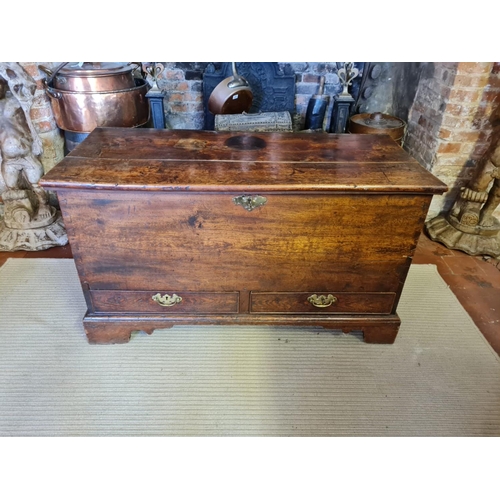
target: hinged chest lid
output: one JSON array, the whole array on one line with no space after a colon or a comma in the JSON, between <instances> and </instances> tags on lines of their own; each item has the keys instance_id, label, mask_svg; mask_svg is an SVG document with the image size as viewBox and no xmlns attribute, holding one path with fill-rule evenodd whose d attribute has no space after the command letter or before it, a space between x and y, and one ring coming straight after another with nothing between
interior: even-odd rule
<instances>
[{"instance_id":1,"label":"hinged chest lid","mask_svg":"<svg viewBox=\"0 0 500 500\"><path fill-rule=\"evenodd\" d=\"M388 136L382 135L302 133L258 133L120 128L97 128L76 148L42 178L39 185L51 189L92 189L209 192L218 191L243 192L260 191L308 191L444 193L448 187L420 165Z\"/></svg>"}]
</instances>

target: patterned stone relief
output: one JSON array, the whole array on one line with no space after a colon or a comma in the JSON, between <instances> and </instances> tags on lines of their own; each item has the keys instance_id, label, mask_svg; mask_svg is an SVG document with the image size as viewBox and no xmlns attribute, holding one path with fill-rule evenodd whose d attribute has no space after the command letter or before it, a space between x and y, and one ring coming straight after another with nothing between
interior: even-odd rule
<instances>
[{"instance_id":1,"label":"patterned stone relief","mask_svg":"<svg viewBox=\"0 0 500 500\"><path fill-rule=\"evenodd\" d=\"M64 246L68 241L60 213L49 203L48 194L37 184L44 172L39 156L42 152L42 143L34 128L30 118L30 112L36 87L35 83L19 64L2 62L0 66L0 151L1 171L0 192L3 202L3 217L0 221L0 250L5 251L27 250L32 251L42 250L55 246Z\"/></svg>"}]
</instances>

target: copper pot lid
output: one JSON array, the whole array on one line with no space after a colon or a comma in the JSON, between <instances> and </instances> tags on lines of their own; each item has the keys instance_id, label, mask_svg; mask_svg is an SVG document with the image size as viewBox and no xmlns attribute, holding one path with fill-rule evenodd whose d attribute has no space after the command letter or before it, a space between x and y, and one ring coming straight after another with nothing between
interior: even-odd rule
<instances>
[{"instance_id":1,"label":"copper pot lid","mask_svg":"<svg viewBox=\"0 0 500 500\"><path fill-rule=\"evenodd\" d=\"M60 69L58 73L62 76L71 77L88 77L107 76L131 72L135 68L128 63L120 62L70 62Z\"/></svg>"},{"instance_id":2,"label":"copper pot lid","mask_svg":"<svg viewBox=\"0 0 500 500\"><path fill-rule=\"evenodd\" d=\"M368 113L355 115L350 118L351 121L357 124L363 125L368 127L380 129L388 129L399 128L404 127L405 123L403 121L396 117L378 112L369 114Z\"/></svg>"}]
</instances>

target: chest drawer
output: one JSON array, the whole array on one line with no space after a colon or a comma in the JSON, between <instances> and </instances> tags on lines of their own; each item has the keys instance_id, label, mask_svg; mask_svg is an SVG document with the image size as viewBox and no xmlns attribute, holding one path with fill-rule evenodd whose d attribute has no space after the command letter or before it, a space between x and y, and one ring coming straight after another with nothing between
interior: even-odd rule
<instances>
[{"instance_id":1,"label":"chest drawer","mask_svg":"<svg viewBox=\"0 0 500 500\"><path fill-rule=\"evenodd\" d=\"M90 294L95 313L126 313L171 314L203 314L238 313L239 305L239 292L223 292L219 293L207 292L157 291L126 291L104 290L92 290Z\"/></svg>"},{"instance_id":2,"label":"chest drawer","mask_svg":"<svg viewBox=\"0 0 500 500\"><path fill-rule=\"evenodd\" d=\"M396 293L348 293L326 292L281 292L277 293L259 292L251 292L251 313L284 313L337 314L390 314L395 300Z\"/></svg>"}]
</instances>

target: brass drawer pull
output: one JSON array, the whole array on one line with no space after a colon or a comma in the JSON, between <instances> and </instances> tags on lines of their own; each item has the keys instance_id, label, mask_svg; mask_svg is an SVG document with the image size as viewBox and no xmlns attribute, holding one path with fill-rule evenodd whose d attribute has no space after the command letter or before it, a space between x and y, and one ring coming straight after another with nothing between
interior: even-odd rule
<instances>
[{"instance_id":1,"label":"brass drawer pull","mask_svg":"<svg viewBox=\"0 0 500 500\"><path fill-rule=\"evenodd\" d=\"M174 293L172 296L165 294L163 297L158 293L153 296L152 295L152 300L164 307L171 307L181 302L183 298Z\"/></svg>"},{"instance_id":2,"label":"brass drawer pull","mask_svg":"<svg viewBox=\"0 0 500 500\"><path fill-rule=\"evenodd\" d=\"M257 195L257 196L242 195L237 197L233 198L233 202L237 205L241 205L245 209L248 211L251 211L258 207L262 206L267 202L267 198L262 196Z\"/></svg>"},{"instance_id":3,"label":"brass drawer pull","mask_svg":"<svg viewBox=\"0 0 500 500\"><path fill-rule=\"evenodd\" d=\"M307 300L314 306L320 308L324 308L328 307L334 303L337 302L337 298L330 294L326 297L323 295L317 296L319 295L314 294L310 296L309 296Z\"/></svg>"}]
</instances>

